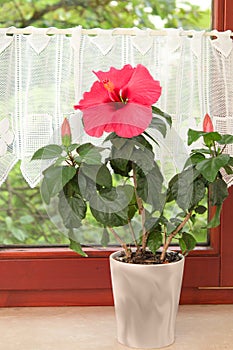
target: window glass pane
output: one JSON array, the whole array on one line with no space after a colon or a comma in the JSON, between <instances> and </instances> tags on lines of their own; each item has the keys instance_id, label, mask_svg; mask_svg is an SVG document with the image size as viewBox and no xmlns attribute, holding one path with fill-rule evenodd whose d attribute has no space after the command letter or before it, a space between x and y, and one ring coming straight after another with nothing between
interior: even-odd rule
<instances>
[{"instance_id":1,"label":"window glass pane","mask_svg":"<svg viewBox=\"0 0 233 350\"><path fill-rule=\"evenodd\" d=\"M0 27L10 27L13 22L15 27L25 27L31 25L38 27L48 27L52 26L60 28L72 27L80 24L85 28L102 27L100 28L133 27L158 29L168 27L191 29L211 29L211 0L170 0L152 1L142 0L128 1L126 6L125 1L90 1L87 7L86 1L76 3L76 1L68 2L53 1L50 12L49 1L39 0L31 7L28 2L18 2L17 7L13 1L4 2L0 8L1 22ZM41 199L39 186L32 190L24 180L19 169L20 164L17 164L0 190L0 244L6 245L13 244L43 245L66 244L68 240L65 235L61 233L49 218ZM91 222L91 230L84 224L80 232L84 242L90 244L96 242L94 231L99 229L97 224ZM199 242L207 242L207 231L203 229L207 220L207 213L195 224L195 233L197 233Z\"/></svg>"},{"instance_id":2,"label":"window glass pane","mask_svg":"<svg viewBox=\"0 0 233 350\"><path fill-rule=\"evenodd\" d=\"M41 199L39 186L33 189L29 187L25 180L24 180L20 171L20 163L18 163L11 172L4 184L1 186L0 193L0 245L9 245L14 244L41 245L48 244L52 245L57 244L64 244L68 242L65 236L57 229L48 216Z\"/></svg>"}]
</instances>

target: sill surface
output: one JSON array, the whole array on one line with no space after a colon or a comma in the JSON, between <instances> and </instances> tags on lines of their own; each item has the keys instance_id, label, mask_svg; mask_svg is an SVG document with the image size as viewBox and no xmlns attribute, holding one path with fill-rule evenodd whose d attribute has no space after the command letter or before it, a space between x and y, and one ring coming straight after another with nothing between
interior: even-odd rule
<instances>
[{"instance_id":1,"label":"sill surface","mask_svg":"<svg viewBox=\"0 0 233 350\"><path fill-rule=\"evenodd\" d=\"M27 308L8 308L0 309L1 349L8 350L62 350L66 349L73 350L129 350L129 348L118 343L116 339L116 325L113 307L79 307ZM233 349L233 305L183 305L179 307L176 328L176 338L175 343L165 349L172 350L217 350Z\"/></svg>"}]
</instances>

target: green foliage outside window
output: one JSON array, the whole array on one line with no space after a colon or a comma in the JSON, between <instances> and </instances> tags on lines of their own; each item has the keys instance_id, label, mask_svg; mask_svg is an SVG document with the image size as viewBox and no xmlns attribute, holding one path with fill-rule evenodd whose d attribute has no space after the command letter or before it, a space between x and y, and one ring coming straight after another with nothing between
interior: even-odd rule
<instances>
[{"instance_id":1,"label":"green foliage outside window","mask_svg":"<svg viewBox=\"0 0 233 350\"><path fill-rule=\"evenodd\" d=\"M0 0L0 27L14 26L19 28L28 26L68 28L80 25L86 28L100 27L104 29L119 27L132 27L157 29L163 27L169 27L189 29L209 29L211 25L210 14L210 8L204 11L187 1L179 2L179 7L176 0L135 0L129 1L89 0L47 0ZM0 245L22 244L33 245L42 245L47 244L52 245L68 243L68 239L63 235L49 219L41 199L39 186L33 189L30 188L22 177L18 163L11 172L6 181L0 188ZM91 228L83 226L82 236L86 243L93 243ZM205 224L206 217L203 222L198 221L197 232L200 232L199 241L206 241L206 230L201 229ZM92 230L95 230L95 224L91 223Z\"/></svg>"}]
</instances>

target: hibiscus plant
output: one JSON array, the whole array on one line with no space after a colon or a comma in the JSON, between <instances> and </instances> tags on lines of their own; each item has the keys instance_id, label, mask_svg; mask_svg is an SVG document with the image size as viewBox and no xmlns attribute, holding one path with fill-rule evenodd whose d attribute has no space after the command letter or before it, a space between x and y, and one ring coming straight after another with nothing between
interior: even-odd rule
<instances>
[{"instance_id":1,"label":"hibiscus plant","mask_svg":"<svg viewBox=\"0 0 233 350\"><path fill-rule=\"evenodd\" d=\"M203 130L197 131L190 129L188 133L188 146L202 138L203 147L191 150L182 171L176 174L166 183L155 154L154 145L159 146L159 141L148 131L154 129L165 137L167 130L173 122L170 116L154 106L161 94L160 83L153 79L146 67L139 64L135 68L127 64L121 69L110 68L107 72L94 72L98 79L94 82L89 92L85 92L81 101L74 108L82 111L83 124L85 133L98 138L105 133L105 139L101 147L89 142L81 144L72 142L71 128L68 119L64 120L61 130L61 145L47 145L34 153L32 160L45 159L55 160L43 172L44 176L41 185L41 194L45 203L49 204L53 197L58 197L58 208L64 224L69 233L70 247L80 254L85 255L79 242L76 241L74 231L79 228L88 213L103 227L102 241L106 246L111 233L121 245L124 251L124 261L139 263L144 259L149 249L160 264L169 261L168 249L174 238L185 255L196 246L196 241L192 229L197 214L204 214L207 210L202 201L208 193L210 205L216 209L205 229L218 226L222 203L228 195L227 185L223 178L223 173L232 174L233 158L224 152L227 144L233 143L233 135L222 135L214 131L212 122L208 114L204 119ZM117 230L122 225L131 235L130 241L126 243ZM176 205L178 210L168 211L167 206Z\"/></svg>"}]
</instances>

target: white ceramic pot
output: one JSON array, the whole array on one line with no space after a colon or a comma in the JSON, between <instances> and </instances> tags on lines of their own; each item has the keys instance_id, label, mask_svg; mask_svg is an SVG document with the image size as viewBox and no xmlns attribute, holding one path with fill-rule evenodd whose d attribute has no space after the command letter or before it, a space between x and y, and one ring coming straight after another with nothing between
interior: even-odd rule
<instances>
[{"instance_id":1,"label":"white ceramic pot","mask_svg":"<svg viewBox=\"0 0 233 350\"><path fill-rule=\"evenodd\" d=\"M179 261L174 263L157 265L147 265L129 264L118 261L113 258L121 253L117 252L110 255L110 263L112 282L117 328L117 338L120 343L130 347L141 348L159 348L167 346L173 343L175 338L175 325L183 274L184 261L184 257Z\"/></svg>"}]
</instances>

